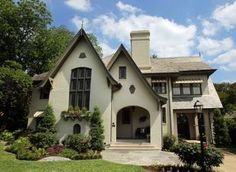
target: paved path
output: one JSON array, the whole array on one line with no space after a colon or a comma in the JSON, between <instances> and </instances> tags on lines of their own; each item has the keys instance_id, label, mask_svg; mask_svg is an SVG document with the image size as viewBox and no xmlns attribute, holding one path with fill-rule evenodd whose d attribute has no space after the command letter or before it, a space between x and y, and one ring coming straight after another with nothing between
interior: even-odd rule
<instances>
[{"instance_id":1,"label":"paved path","mask_svg":"<svg viewBox=\"0 0 236 172\"><path fill-rule=\"evenodd\" d=\"M226 152L225 154L224 152L224 164L223 164L218 168L216 168L220 171L229 172L236 172L236 154Z\"/></svg>"},{"instance_id":2,"label":"paved path","mask_svg":"<svg viewBox=\"0 0 236 172\"><path fill-rule=\"evenodd\" d=\"M179 164L180 162L177 155L173 154L175 153L166 152L158 150L106 150L102 152L102 156L104 160L110 161L123 164L143 165L163 164Z\"/></svg>"}]
</instances>

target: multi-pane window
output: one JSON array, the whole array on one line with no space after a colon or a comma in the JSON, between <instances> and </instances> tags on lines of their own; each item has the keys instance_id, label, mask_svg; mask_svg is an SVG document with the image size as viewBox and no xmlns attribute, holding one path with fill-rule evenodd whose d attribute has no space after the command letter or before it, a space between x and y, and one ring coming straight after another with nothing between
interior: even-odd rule
<instances>
[{"instance_id":1,"label":"multi-pane window","mask_svg":"<svg viewBox=\"0 0 236 172\"><path fill-rule=\"evenodd\" d=\"M90 95L91 76L91 69L87 68L75 68L77 69L73 69L71 74L70 93L70 105L74 107L77 106L78 106L81 108L85 107L85 108L89 109Z\"/></svg>"},{"instance_id":2,"label":"multi-pane window","mask_svg":"<svg viewBox=\"0 0 236 172\"><path fill-rule=\"evenodd\" d=\"M177 96L180 95L200 95L202 94L201 89L201 84L199 83L188 83L180 84L174 83L173 86L173 95Z\"/></svg>"},{"instance_id":3,"label":"multi-pane window","mask_svg":"<svg viewBox=\"0 0 236 172\"><path fill-rule=\"evenodd\" d=\"M152 82L152 87L156 93L161 94L166 94L166 82Z\"/></svg>"},{"instance_id":4,"label":"multi-pane window","mask_svg":"<svg viewBox=\"0 0 236 172\"><path fill-rule=\"evenodd\" d=\"M126 66L120 66L119 69L119 79L126 79L127 71L126 70Z\"/></svg>"},{"instance_id":5,"label":"multi-pane window","mask_svg":"<svg viewBox=\"0 0 236 172\"><path fill-rule=\"evenodd\" d=\"M173 95L180 95L181 94L180 85L181 84L173 84Z\"/></svg>"}]
</instances>

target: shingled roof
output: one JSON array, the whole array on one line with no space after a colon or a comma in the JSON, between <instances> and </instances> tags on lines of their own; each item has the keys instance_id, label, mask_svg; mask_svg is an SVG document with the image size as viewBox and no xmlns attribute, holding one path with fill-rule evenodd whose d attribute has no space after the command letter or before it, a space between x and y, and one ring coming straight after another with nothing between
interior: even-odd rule
<instances>
[{"instance_id":1,"label":"shingled roof","mask_svg":"<svg viewBox=\"0 0 236 172\"><path fill-rule=\"evenodd\" d=\"M151 59L151 69L142 71L144 75L145 74L154 74L152 73L159 74L177 74L183 72L207 72L211 74L212 73L216 70L212 68L209 65L202 61L202 58L199 56L188 56L186 57L161 57L153 59ZM113 55L110 55L102 59L105 65L107 66Z\"/></svg>"}]
</instances>

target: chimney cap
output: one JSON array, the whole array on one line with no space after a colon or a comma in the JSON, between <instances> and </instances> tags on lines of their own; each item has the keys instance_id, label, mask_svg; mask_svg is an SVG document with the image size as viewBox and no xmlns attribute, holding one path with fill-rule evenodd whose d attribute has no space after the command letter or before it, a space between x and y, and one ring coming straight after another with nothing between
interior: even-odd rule
<instances>
[{"instance_id":1,"label":"chimney cap","mask_svg":"<svg viewBox=\"0 0 236 172\"><path fill-rule=\"evenodd\" d=\"M146 36L146 34L149 35L150 35L150 34L149 30L137 30L135 31L131 31L130 36L139 35L145 34Z\"/></svg>"}]
</instances>

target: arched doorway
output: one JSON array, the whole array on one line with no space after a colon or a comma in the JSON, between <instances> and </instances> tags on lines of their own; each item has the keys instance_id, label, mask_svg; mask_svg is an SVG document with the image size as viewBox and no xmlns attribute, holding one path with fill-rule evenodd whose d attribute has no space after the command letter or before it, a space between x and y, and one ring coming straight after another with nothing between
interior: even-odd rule
<instances>
[{"instance_id":1,"label":"arched doorway","mask_svg":"<svg viewBox=\"0 0 236 172\"><path fill-rule=\"evenodd\" d=\"M121 108L117 114L117 139L142 139L148 141L150 140L150 116L149 112L145 109L141 107L135 106L129 106L127 107Z\"/></svg>"}]
</instances>

